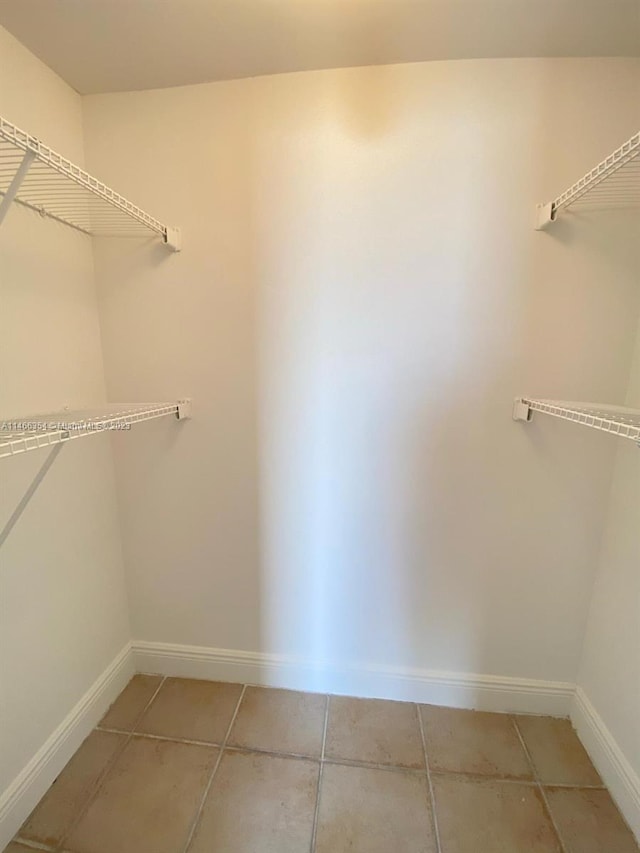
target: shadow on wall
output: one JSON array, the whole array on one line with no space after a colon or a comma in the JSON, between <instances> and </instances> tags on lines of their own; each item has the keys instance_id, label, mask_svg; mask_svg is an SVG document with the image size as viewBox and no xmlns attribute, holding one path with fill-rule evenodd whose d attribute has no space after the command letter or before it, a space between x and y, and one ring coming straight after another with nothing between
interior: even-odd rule
<instances>
[{"instance_id":1,"label":"shadow on wall","mask_svg":"<svg viewBox=\"0 0 640 853\"><path fill-rule=\"evenodd\" d=\"M44 461L33 478L29 483L21 498L17 501L5 523L0 531L0 549L26 509L41 483L63 447L63 444L58 444L50 449L45 458Z\"/></svg>"}]
</instances>

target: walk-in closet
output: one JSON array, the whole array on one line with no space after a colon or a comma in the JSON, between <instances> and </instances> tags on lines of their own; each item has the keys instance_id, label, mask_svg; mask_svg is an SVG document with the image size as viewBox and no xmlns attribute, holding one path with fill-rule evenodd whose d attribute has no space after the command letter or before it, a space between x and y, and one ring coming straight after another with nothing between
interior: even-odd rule
<instances>
[{"instance_id":1,"label":"walk-in closet","mask_svg":"<svg viewBox=\"0 0 640 853\"><path fill-rule=\"evenodd\" d=\"M640 6L637 0L139 0L0 0L0 851L17 853L640 853Z\"/></svg>"}]
</instances>

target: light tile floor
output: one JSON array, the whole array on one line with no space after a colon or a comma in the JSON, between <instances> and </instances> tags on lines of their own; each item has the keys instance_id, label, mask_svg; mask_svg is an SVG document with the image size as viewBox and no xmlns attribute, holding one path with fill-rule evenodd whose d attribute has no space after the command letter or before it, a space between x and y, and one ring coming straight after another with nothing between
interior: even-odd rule
<instances>
[{"instance_id":1,"label":"light tile floor","mask_svg":"<svg viewBox=\"0 0 640 853\"><path fill-rule=\"evenodd\" d=\"M542 717L511 716L386 701L327 696L232 684L136 675L37 806L5 853L27 853L36 849L68 853L347 853L638 853L639 849L568 721Z\"/></svg>"}]
</instances>

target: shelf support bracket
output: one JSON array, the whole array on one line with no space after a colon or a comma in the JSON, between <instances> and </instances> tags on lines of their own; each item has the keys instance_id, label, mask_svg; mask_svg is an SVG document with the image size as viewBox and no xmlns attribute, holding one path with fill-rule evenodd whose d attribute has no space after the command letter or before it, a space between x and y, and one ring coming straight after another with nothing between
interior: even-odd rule
<instances>
[{"instance_id":1,"label":"shelf support bracket","mask_svg":"<svg viewBox=\"0 0 640 853\"><path fill-rule=\"evenodd\" d=\"M556 218L555 202L550 202L546 204L540 204L536 207L535 230L545 230Z\"/></svg>"},{"instance_id":2,"label":"shelf support bracket","mask_svg":"<svg viewBox=\"0 0 640 853\"><path fill-rule=\"evenodd\" d=\"M166 246L173 252L179 252L181 249L181 232L179 228L167 226L163 236L163 240Z\"/></svg>"},{"instance_id":3,"label":"shelf support bracket","mask_svg":"<svg viewBox=\"0 0 640 853\"><path fill-rule=\"evenodd\" d=\"M531 422L533 414L528 402L519 397L514 399L513 410L512 416L514 421L520 421Z\"/></svg>"},{"instance_id":4,"label":"shelf support bracket","mask_svg":"<svg viewBox=\"0 0 640 853\"><path fill-rule=\"evenodd\" d=\"M27 172L33 160L36 156L35 152L26 149L22 160L15 174L0 203L0 225L7 214L10 207L15 198Z\"/></svg>"},{"instance_id":5,"label":"shelf support bracket","mask_svg":"<svg viewBox=\"0 0 640 853\"><path fill-rule=\"evenodd\" d=\"M191 398L184 398L177 401L177 410L176 417L180 420L191 419L192 415L192 402Z\"/></svg>"}]
</instances>

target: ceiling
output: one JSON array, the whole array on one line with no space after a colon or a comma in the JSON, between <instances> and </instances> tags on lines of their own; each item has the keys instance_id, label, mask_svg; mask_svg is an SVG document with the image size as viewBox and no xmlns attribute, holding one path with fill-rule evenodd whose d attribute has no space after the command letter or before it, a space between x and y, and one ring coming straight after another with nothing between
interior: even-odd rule
<instances>
[{"instance_id":1,"label":"ceiling","mask_svg":"<svg viewBox=\"0 0 640 853\"><path fill-rule=\"evenodd\" d=\"M640 0L0 0L0 23L80 93L144 89L292 71L425 60L496 57L565 56L640 56Z\"/></svg>"}]
</instances>

